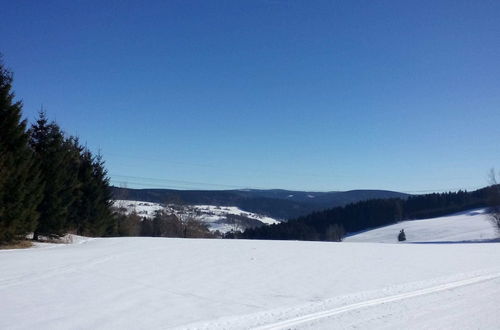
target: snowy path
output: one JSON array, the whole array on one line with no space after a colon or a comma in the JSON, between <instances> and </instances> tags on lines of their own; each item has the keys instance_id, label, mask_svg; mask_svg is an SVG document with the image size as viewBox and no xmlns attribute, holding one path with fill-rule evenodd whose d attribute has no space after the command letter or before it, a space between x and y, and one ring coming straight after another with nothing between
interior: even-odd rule
<instances>
[{"instance_id":1,"label":"snowy path","mask_svg":"<svg viewBox=\"0 0 500 330\"><path fill-rule=\"evenodd\" d=\"M21 250L0 251L0 329L247 329L263 327L269 329L405 328L470 328L493 329L500 327L500 316L496 311L500 295L500 243L470 244L400 244L219 240L202 240L151 238L117 238L113 239L95 239L79 244Z\"/></svg>"}]
</instances>

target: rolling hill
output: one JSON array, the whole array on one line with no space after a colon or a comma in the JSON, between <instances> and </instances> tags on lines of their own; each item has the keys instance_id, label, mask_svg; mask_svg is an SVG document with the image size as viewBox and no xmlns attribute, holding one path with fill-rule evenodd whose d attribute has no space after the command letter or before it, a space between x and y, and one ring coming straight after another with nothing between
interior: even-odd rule
<instances>
[{"instance_id":1,"label":"rolling hill","mask_svg":"<svg viewBox=\"0 0 500 330\"><path fill-rule=\"evenodd\" d=\"M316 192L294 191L277 189L269 190L256 190L252 189L238 190L183 190L161 189L137 189L112 187L115 199L124 200L131 200L171 204L230 206L234 206L246 211L264 215L279 219L290 219L305 215L315 211L334 207L365 200L377 198L407 198L409 194L383 190L356 190L341 192Z\"/></svg>"},{"instance_id":2,"label":"rolling hill","mask_svg":"<svg viewBox=\"0 0 500 330\"><path fill-rule=\"evenodd\" d=\"M402 221L395 224L351 234L344 239L345 242L364 242L387 243L397 243L397 233L403 228L406 234L406 242L417 243L454 243L477 242L487 242L496 239L499 233L495 229L485 209L476 209L441 217L417 220Z\"/></svg>"}]
</instances>

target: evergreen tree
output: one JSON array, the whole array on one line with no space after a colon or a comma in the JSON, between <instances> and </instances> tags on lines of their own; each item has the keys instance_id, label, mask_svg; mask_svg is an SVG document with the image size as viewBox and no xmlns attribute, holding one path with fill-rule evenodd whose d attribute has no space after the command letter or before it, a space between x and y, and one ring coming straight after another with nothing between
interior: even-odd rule
<instances>
[{"instance_id":1,"label":"evergreen tree","mask_svg":"<svg viewBox=\"0 0 500 330\"><path fill-rule=\"evenodd\" d=\"M73 191L73 203L69 206L67 222L67 227L72 231L78 233L79 225L81 221L80 219L79 206L82 199L83 191L82 192L83 186L82 181L80 178L80 172L83 165L82 154L83 156L84 148L80 144L78 138L74 137L70 137L65 141L65 145L70 155L70 162L68 165L72 168L71 172L77 172L77 181L75 189Z\"/></svg>"},{"instance_id":2,"label":"evergreen tree","mask_svg":"<svg viewBox=\"0 0 500 330\"><path fill-rule=\"evenodd\" d=\"M405 229L401 229L401 230L398 235L398 241L404 241L406 240L406 236L404 230Z\"/></svg>"},{"instance_id":3,"label":"evergreen tree","mask_svg":"<svg viewBox=\"0 0 500 330\"><path fill-rule=\"evenodd\" d=\"M101 236L105 235L110 236L117 233L117 224L111 209L112 205L112 197L106 170L101 155L94 157L89 150L85 149L80 156L80 166L78 174L79 188L81 192L79 198L76 202L77 226L77 233L81 235L96 236Z\"/></svg>"},{"instance_id":4,"label":"evergreen tree","mask_svg":"<svg viewBox=\"0 0 500 330\"><path fill-rule=\"evenodd\" d=\"M34 239L38 239L39 235L54 237L58 237L64 235L67 231L70 225L69 221L70 207L73 203L75 199L75 191L78 187L77 174L74 163L74 154L72 150L68 148L68 144L59 126L54 122L49 123L44 112L40 112L39 118L30 130L31 139L30 142L40 166L42 181L44 185L43 197L38 209L40 216L38 224L34 233Z\"/></svg>"},{"instance_id":5,"label":"evergreen tree","mask_svg":"<svg viewBox=\"0 0 500 330\"><path fill-rule=\"evenodd\" d=\"M26 120L21 120L22 105L21 101L14 101L14 94L12 90L12 74L5 69L0 58L0 242L6 242L25 237L29 232L33 231L37 223L38 216L37 207L41 198L41 192L38 168L35 163L33 155L28 143L29 137L26 131Z\"/></svg>"},{"instance_id":6,"label":"evergreen tree","mask_svg":"<svg viewBox=\"0 0 500 330\"><path fill-rule=\"evenodd\" d=\"M98 187L99 194L97 200L96 207L97 205L97 217L103 231L100 232L100 235L108 236L113 235L116 227L116 220L112 211L113 199L112 191L110 185L110 179L107 171L105 167L105 162L100 153L95 158L93 164L93 175L94 181Z\"/></svg>"}]
</instances>

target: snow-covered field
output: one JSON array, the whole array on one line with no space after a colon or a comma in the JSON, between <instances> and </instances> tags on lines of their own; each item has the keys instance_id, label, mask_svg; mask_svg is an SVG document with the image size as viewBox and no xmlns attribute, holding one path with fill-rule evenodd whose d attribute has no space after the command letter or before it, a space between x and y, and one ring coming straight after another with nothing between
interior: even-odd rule
<instances>
[{"instance_id":1,"label":"snow-covered field","mask_svg":"<svg viewBox=\"0 0 500 330\"><path fill-rule=\"evenodd\" d=\"M76 244L44 246L32 249L0 251L0 329L318 329L343 329L350 328L373 329L500 329L498 307L500 292L500 243L444 244L401 244L274 241L178 239L162 238L101 238L88 240L78 239ZM442 219L427 222L425 226L443 228ZM440 234L437 240L442 241L454 237ZM407 226L408 235L417 230Z\"/></svg>"},{"instance_id":2,"label":"snow-covered field","mask_svg":"<svg viewBox=\"0 0 500 330\"><path fill-rule=\"evenodd\" d=\"M448 216L430 219L403 221L396 224L375 229L356 234L345 238L344 241L349 242L364 242L393 243L397 242L397 237L400 230L404 229L406 236L406 242L439 242L443 243L456 242L460 242L487 241L498 237L498 232L495 231L493 226L484 209L477 209Z\"/></svg>"},{"instance_id":3,"label":"snow-covered field","mask_svg":"<svg viewBox=\"0 0 500 330\"><path fill-rule=\"evenodd\" d=\"M152 218L156 211L164 209L169 213L175 214L181 217L192 217L208 224L211 230L217 230L223 233L233 230L243 230L248 226L245 226L245 220L256 221L266 225L279 223L280 221L270 217L242 210L238 207L232 206L198 205L170 205L164 206L157 203L139 201L123 200L116 200L113 204L117 207L125 209L127 213L134 211L143 217Z\"/></svg>"}]
</instances>

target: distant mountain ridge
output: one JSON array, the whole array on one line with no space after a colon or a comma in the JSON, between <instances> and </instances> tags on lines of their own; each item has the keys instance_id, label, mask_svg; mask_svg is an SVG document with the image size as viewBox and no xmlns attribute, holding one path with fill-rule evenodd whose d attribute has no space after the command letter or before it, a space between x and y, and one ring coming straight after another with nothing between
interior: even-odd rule
<instances>
[{"instance_id":1,"label":"distant mountain ridge","mask_svg":"<svg viewBox=\"0 0 500 330\"><path fill-rule=\"evenodd\" d=\"M139 189L112 187L114 199L133 200L159 203L201 205L236 206L246 211L265 215L279 219L291 219L317 211L360 201L372 199L395 198L407 198L409 194L384 190L361 190L322 192L295 191L278 189L262 190L253 189L237 190L185 190L163 189Z\"/></svg>"}]
</instances>

